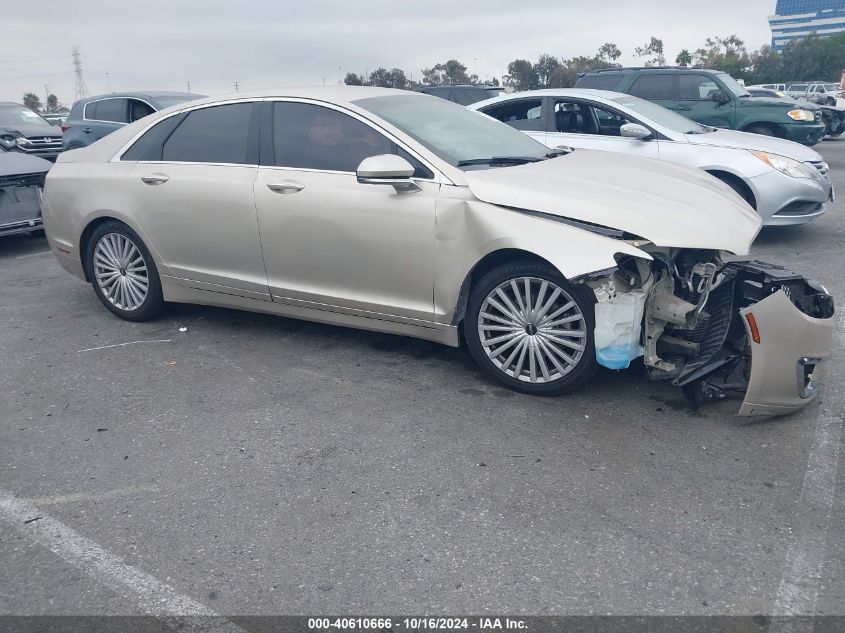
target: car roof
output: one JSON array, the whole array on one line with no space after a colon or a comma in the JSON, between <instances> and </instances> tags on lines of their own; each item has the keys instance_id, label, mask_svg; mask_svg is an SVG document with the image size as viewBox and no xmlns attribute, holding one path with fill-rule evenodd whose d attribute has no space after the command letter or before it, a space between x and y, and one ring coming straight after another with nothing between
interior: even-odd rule
<instances>
[{"instance_id":1,"label":"car roof","mask_svg":"<svg viewBox=\"0 0 845 633\"><path fill-rule=\"evenodd\" d=\"M199 98L207 96L180 91L128 91L126 92L116 92L97 95L92 96L82 99L77 103L84 103L107 98L147 98L155 100L158 97L188 97Z\"/></svg>"},{"instance_id":2,"label":"car roof","mask_svg":"<svg viewBox=\"0 0 845 633\"><path fill-rule=\"evenodd\" d=\"M583 88L550 88L511 93L500 95L487 100L470 105L471 108L485 104L502 103L506 101L520 98L547 97L592 98L598 100L611 101L620 98L630 99L631 95L619 92L606 90Z\"/></svg>"},{"instance_id":3,"label":"car roof","mask_svg":"<svg viewBox=\"0 0 845 633\"><path fill-rule=\"evenodd\" d=\"M251 91L242 91L198 99L191 101L190 107L212 103L237 100L271 98L280 97L325 100L337 103L351 103L364 98L383 96L412 96L437 99L439 98L414 91L398 89L363 86L336 85L332 86L292 86Z\"/></svg>"},{"instance_id":4,"label":"car roof","mask_svg":"<svg viewBox=\"0 0 845 633\"><path fill-rule=\"evenodd\" d=\"M723 71L717 70L700 68L677 66L644 66L642 67L611 67L593 70L584 74L586 75L599 74L616 72L620 73L649 71L668 72L689 72L713 74L722 74Z\"/></svg>"}]
</instances>

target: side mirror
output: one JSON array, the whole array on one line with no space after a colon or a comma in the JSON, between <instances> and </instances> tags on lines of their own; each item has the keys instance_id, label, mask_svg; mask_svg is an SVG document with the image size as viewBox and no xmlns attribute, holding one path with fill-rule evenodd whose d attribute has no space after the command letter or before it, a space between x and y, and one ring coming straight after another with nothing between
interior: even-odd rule
<instances>
[{"instance_id":1,"label":"side mirror","mask_svg":"<svg viewBox=\"0 0 845 633\"><path fill-rule=\"evenodd\" d=\"M720 90L715 90L712 94L711 98L715 101L721 104L725 104L731 101L730 97Z\"/></svg>"},{"instance_id":2,"label":"side mirror","mask_svg":"<svg viewBox=\"0 0 845 633\"><path fill-rule=\"evenodd\" d=\"M620 128L620 136L633 139L644 140L650 139L652 137L652 133L649 129L642 125L634 123L625 123Z\"/></svg>"},{"instance_id":3,"label":"side mirror","mask_svg":"<svg viewBox=\"0 0 845 633\"><path fill-rule=\"evenodd\" d=\"M399 193L409 193L422 190L411 178L415 170L413 166L405 159L395 154L383 154L365 158L358 167L356 173L358 182L362 184L391 185Z\"/></svg>"}]
</instances>

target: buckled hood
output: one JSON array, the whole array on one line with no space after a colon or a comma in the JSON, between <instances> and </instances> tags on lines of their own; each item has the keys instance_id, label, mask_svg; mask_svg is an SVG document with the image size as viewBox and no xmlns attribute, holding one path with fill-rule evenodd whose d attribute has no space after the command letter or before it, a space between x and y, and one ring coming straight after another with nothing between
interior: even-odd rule
<instances>
[{"instance_id":1,"label":"buckled hood","mask_svg":"<svg viewBox=\"0 0 845 633\"><path fill-rule=\"evenodd\" d=\"M746 255L762 224L759 215L727 185L700 170L667 162L602 151L577 150L571 154L553 159L511 167L467 171L464 176L472 193L482 201L502 206L540 212L620 230L648 240L661 247L725 250L738 255Z\"/></svg>"}]
</instances>

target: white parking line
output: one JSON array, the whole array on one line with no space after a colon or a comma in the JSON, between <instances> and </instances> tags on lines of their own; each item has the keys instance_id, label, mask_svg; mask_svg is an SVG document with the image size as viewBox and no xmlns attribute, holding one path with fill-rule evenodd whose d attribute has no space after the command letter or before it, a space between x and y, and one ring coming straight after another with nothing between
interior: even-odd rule
<instances>
[{"instance_id":1,"label":"white parking line","mask_svg":"<svg viewBox=\"0 0 845 633\"><path fill-rule=\"evenodd\" d=\"M36 506L49 505L57 505L75 503L82 501L100 500L141 493L159 491L159 487L150 485L141 485L93 493L74 493L63 495L48 496L28 499L28 502Z\"/></svg>"},{"instance_id":2,"label":"white parking line","mask_svg":"<svg viewBox=\"0 0 845 633\"><path fill-rule=\"evenodd\" d=\"M834 501L843 423L843 417L820 410L815 422L814 440L810 452L803 482L796 506L793 530L796 536L787 553L785 565L773 610L774 616L815 615L819 589L824 562L830 513ZM800 629L812 631L812 622L787 621L772 622L771 633L783 633ZM824 393L827 398L826 409L830 411L842 411L843 407L839 401L838 391L833 388L835 381L831 375ZM835 332L834 354L842 354L845 347L845 321L840 319Z\"/></svg>"},{"instance_id":3,"label":"white parking line","mask_svg":"<svg viewBox=\"0 0 845 633\"><path fill-rule=\"evenodd\" d=\"M142 340L124 343L101 346L93 348L89 348L81 350L77 353L79 353L94 351L124 346L139 344L164 343L168 343L172 342L171 339L163 339L161 340Z\"/></svg>"},{"instance_id":4,"label":"white parking line","mask_svg":"<svg viewBox=\"0 0 845 633\"><path fill-rule=\"evenodd\" d=\"M160 617L188 616L206 618L217 616L215 612L148 574L126 563L119 557L109 552L64 524L41 511L35 506L0 489L0 520L16 529L23 537L46 548L108 588L136 603L145 614ZM188 625L186 630L219 631L233 633L244 633L240 627L221 619L197 621L192 628L189 620L177 626Z\"/></svg>"}]
</instances>

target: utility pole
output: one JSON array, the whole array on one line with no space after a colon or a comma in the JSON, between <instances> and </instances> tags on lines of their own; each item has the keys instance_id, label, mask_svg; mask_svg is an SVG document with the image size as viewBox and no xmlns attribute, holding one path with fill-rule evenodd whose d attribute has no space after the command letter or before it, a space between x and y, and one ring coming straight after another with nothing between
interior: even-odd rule
<instances>
[{"instance_id":1,"label":"utility pole","mask_svg":"<svg viewBox=\"0 0 845 633\"><path fill-rule=\"evenodd\" d=\"M239 85L238 81L236 81L234 82L235 92L238 92Z\"/></svg>"},{"instance_id":2,"label":"utility pole","mask_svg":"<svg viewBox=\"0 0 845 633\"><path fill-rule=\"evenodd\" d=\"M190 81L187 81L187 91L190 95L191 91L191 85Z\"/></svg>"},{"instance_id":3,"label":"utility pole","mask_svg":"<svg viewBox=\"0 0 845 633\"><path fill-rule=\"evenodd\" d=\"M72 48L72 53L75 76L76 76L75 92L76 100L84 99L88 94L88 89L84 78L79 48L77 45Z\"/></svg>"},{"instance_id":4,"label":"utility pole","mask_svg":"<svg viewBox=\"0 0 845 633\"><path fill-rule=\"evenodd\" d=\"M44 86L45 92L45 99L44 105L43 107L46 111L48 107L47 103L49 99L49 87L46 83Z\"/></svg>"}]
</instances>

